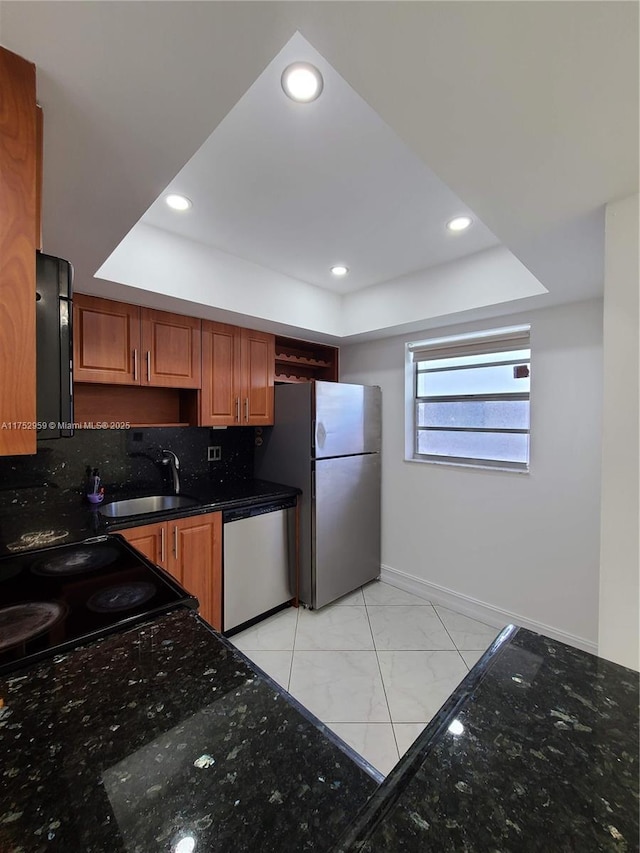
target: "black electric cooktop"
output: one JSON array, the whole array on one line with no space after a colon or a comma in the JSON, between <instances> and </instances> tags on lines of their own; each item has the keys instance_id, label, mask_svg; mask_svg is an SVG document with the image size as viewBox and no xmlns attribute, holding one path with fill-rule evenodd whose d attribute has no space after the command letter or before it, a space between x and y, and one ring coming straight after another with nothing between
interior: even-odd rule
<instances>
[{"instance_id":1,"label":"black electric cooktop","mask_svg":"<svg viewBox=\"0 0 640 853\"><path fill-rule=\"evenodd\" d=\"M173 579L137 552L122 537L106 536L79 543L50 547L0 559L0 673L8 672L131 625L135 622L181 606L197 609L198 602Z\"/></svg>"}]
</instances>

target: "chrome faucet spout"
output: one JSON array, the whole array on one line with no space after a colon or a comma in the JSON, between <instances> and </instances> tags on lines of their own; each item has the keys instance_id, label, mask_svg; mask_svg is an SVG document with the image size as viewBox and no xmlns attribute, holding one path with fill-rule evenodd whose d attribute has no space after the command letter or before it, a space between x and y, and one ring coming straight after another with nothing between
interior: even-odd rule
<instances>
[{"instance_id":1,"label":"chrome faucet spout","mask_svg":"<svg viewBox=\"0 0 640 853\"><path fill-rule=\"evenodd\" d=\"M174 492L177 496L180 492L180 483L179 476L180 464L179 459L173 451L167 450L162 450L163 458L161 461L163 465L170 465L173 482Z\"/></svg>"}]
</instances>

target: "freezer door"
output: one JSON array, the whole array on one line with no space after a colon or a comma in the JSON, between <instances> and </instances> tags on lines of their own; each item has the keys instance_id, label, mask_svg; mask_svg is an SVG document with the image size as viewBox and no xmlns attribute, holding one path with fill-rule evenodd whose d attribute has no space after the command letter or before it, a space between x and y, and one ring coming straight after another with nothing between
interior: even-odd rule
<instances>
[{"instance_id":1,"label":"freezer door","mask_svg":"<svg viewBox=\"0 0 640 853\"><path fill-rule=\"evenodd\" d=\"M381 392L379 386L366 386L343 383L325 382L315 382L315 413L314 452L315 458L327 458L352 454L379 452L381 439Z\"/></svg>"},{"instance_id":2,"label":"freezer door","mask_svg":"<svg viewBox=\"0 0 640 853\"><path fill-rule=\"evenodd\" d=\"M378 453L316 461L315 467L315 494L313 518L313 567L314 595L312 606L319 608L379 576L380 572L380 457Z\"/></svg>"}]
</instances>

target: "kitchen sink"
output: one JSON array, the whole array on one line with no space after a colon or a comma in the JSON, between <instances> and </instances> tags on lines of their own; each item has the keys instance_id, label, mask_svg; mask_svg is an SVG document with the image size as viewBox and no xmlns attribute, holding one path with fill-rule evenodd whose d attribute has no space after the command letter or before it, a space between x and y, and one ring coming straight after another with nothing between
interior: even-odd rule
<instances>
[{"instance_id":1,"label":"kitchen sink","mask_svg":"<svg viewBox=\"0 0 640 853\"><path fill-rule=\"evenodd\" d=\"M103 516L115 518L162 512L195 506L199 503L195 498L179 495L159 495L114 501L101 507L99 511Z\"/></svg>"}]
</instances>

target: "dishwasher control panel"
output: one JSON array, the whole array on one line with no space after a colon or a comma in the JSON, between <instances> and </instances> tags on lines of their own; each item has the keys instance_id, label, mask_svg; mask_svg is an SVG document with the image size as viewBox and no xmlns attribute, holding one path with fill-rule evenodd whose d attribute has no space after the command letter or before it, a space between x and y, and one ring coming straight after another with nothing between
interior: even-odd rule
<instances>
[{"instance_id":1,"label":"dishwasher control panel","mask_svg":"<svg viewBox=\"0 0 640 853\"><path fill-rule=\"evenodd\" d=\"M296 498L292 497L257 505L247 506L223 511L223 523L227 523L260 515L277 511L295 508L296 504Z\"/></svg>"}]
</instances>

